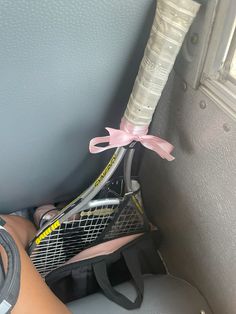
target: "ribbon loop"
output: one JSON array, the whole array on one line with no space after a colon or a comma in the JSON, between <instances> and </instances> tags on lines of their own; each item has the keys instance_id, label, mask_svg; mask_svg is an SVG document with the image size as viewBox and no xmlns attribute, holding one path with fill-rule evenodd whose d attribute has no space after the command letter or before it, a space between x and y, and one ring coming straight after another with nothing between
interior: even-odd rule
<instances>
[{"instance_id":1,"label":"ribbon loop","mask_svg":"<svg viewBox=\"0 0 236 314\"><path fill-rule=\"evenodd\" d=\"M162 158L171 161L175 159L170 153L171 153L173 149L173 145L162 139L158 137L150 135L139 135L133 134L121 129L106 128L110 136L99 137L93 138L90 142L89 147L90 153L99 153L109 149L114 148L125 146L129 144L134 141L140 142L143 146L153 151L157 154ZM104 143L108 143L106 147L97 146L97 144L102 144Z\"/></svg>"}]
</instances>

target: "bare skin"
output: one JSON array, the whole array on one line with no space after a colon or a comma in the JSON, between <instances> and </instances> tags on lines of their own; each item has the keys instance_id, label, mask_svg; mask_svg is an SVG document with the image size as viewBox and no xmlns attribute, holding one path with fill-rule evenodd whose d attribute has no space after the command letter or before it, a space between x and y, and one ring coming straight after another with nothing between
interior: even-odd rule
<instances>
[{"instance_id":1,"label":"bare skin","mask_svg":"<svg viewBox=\"0 0 236 314\"><path fill-rule=\"evenodd\" d=\"M48 287L35 268L25 250L26 246L33 237L36 231L36 229L30 221L17 216L8 216L0 215L6 222L5 227L14 239L19 249L21 261L21 281L20 292L17 303L12 311L12 314L50 314L54 313L61 314L67 314L71 313L67 307L56 297ZM6 268L7 260L4 250L0 247L0 253L2 257L4 265Z\"/></svg>"}]
</instances>

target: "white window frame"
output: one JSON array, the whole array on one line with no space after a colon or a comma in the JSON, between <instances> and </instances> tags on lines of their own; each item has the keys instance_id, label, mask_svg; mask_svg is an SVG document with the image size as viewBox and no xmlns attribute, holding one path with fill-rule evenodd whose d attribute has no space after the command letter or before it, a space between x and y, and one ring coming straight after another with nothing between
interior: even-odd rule
<instances>
[{"instance_id":1,"label":"white window frame","mask_svg":"<svg viewBox=\"0 0 236 314\"><path fill-rule=\"evenodd\" d=\"M214 23L211 38L209 43L208 50L200 82L200 89L216 102L220 107L228 113L236 120L236 86L234 81L225 76L226 68L229 64L230 55L229 50L233 48L230 45L233 36L236 36L234 32L235 27L236 5L236 0L219 0L218 6Z\"/></svg>"}]
</instances>

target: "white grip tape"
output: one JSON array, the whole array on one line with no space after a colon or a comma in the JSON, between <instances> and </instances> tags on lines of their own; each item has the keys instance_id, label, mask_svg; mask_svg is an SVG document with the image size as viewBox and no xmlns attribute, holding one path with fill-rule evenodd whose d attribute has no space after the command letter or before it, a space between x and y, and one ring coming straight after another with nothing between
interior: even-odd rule
<instances>
[{"instance_id":1,"label":"white grip tape","mask_svg":"<svg viewBox=\"0 0 236 314\"><path fill-rule=\"evenodd\" d=\"M128 121L135 125L149 125L158 102L169 75L172 69L177 55L192 22L198 11L200 4L191 0L158 0L157 2L156 13L150 35L133 89L129 99L127 107L124 116Z\"/></svg>"}]
</instances>

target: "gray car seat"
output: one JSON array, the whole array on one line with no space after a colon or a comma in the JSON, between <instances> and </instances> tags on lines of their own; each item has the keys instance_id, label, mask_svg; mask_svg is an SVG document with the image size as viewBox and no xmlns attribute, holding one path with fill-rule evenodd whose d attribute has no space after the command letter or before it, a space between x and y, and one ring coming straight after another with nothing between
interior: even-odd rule
<instances>
[{"instance_id":1,"label":"gray car seat","mask_svg":"<svg viewBox=\"0 0 236 314\"><path fill-rule=\"evenodd\" d=\"M122 115L128 99L149 32L156 0L105 0L99 1L91 0L59 1L55 0L29 1L17 1L1 0L0 5L1 18L0 23L0 112L0 212L8 212L57 200L65 200L86 187L102 168L106 160L106 154L94 156L89 153L88 144L90 139L103 133L105 126L118 127Z\"/></svg>"},{"instance_id":2,"label":"gray car seat","mask_svg":"<svg viewBox=\"0 0 236 314\"><path fill-rule=\"evenodd\" d=\"M198 290L185 281L169 275L162 275L158 276L146 276L144 281L145 285L145 291L143 303L140 309L129 311L122 308L104 297L100 292L77 301L71 302L68 306L73 314L90 314L94 313L99 314L123 314L127 313L158 314L210 314L212 313L203 297L201 295ZM133 286L129 283L125 283L118 286L117 290L132 299L135 297L135 292Z\"/></svg>"}]
</instances>

